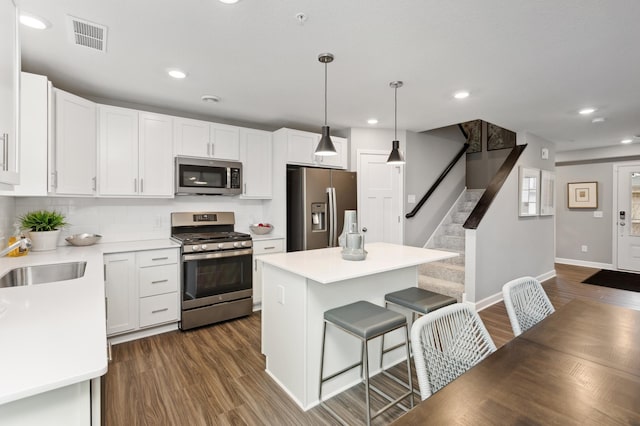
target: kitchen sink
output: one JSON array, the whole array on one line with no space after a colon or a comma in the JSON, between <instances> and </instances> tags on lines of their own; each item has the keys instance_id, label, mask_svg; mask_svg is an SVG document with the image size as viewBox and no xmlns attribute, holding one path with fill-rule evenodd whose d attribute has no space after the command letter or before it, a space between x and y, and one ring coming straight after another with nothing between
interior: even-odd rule
<instances>
[{"instance_id":1,"label":"kitchen sink","mask_svg":"<svg viewBox=\"0 0 640 426\"><path fill-rule=\"evenodd\" d=\"M84 276L86 266L86 262L75 262L38 265L21 267L10 270L0 278L0 288L38 284L76 279Z\"/></svg>"}]
</instances>

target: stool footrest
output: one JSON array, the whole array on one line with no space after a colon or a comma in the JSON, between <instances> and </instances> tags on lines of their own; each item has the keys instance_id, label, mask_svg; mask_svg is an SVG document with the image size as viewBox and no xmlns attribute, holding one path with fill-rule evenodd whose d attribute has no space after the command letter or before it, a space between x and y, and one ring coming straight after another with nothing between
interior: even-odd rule
<instances>
[{"instance_id":1,"label":"stool footrest","mask_svg":"<svg viewBox=\"0 0 640 426\"><path fill-rule=\"evenodd\" d=\"M321 382L323 383L332 379L354 368L359 367L361 366L361 362L358 362L354 364L328 376L323 378L321 378Z\"/></svg>"}]
</instances>

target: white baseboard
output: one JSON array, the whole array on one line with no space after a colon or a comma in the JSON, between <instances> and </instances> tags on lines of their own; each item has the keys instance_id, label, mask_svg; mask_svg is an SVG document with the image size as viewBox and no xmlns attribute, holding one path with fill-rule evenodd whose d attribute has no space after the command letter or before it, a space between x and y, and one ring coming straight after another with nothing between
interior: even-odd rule
<instances>
[{"instance_id":1,"label":"white baseboard","mask_svg":"<svg viewBox=\"0 0 640 426\"><path fill-rule=\"evenodd\" d=\"M555 261L557 263L579 266L594 268L601 269L616 269L613 264L607 263L603 263L586 261L573 259L560 258L556 258Z\"/></svg>"},{"instance_id":2,"label":"white baseboard","mask_svg":"<svg viewBox=\"0 0 640 426\"><path fill-rule=\"evenodd\" d=\"M475 306L476 311L480 311L499 302L503 300L503 296L501 291L481 300L475 303L471 303ZM545 281L556 276L556 272L555 269L537 276L536 278L541 282Z\"/></svg>"},{"instance_id":3,"label":"white baseboard","mask_svg":"<svg viewBox=\"0 0 640 426\"><path fill-rule=\"evenodd\" d=\"M178 330L178 323L177 322L173 323L167 324L160 326L151 328L129 333L125 334L108 337L108 341L113 345L135 340L154 335L176 330Z\"/></svg>"}]
</instances>

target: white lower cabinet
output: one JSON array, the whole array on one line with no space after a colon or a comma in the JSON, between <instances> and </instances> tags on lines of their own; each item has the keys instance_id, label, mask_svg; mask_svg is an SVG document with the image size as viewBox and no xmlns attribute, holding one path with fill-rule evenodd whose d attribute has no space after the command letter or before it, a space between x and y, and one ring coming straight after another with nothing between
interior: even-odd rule
<instances>
[{"instance_id":1,"label":"white lower cabinet","mask_svg":"<svg viewBox=\"0 0 640 426\"><path fill-rule=\"evenodd\" d=\"M99 425L99 415L92 415L91 392L91 381L87 380L8 403L0 406L0 423L4 426L39 426L43 425L60 426L76 426Z\"/></svg>"},{"instance_id":2,"label":"white lower cabinet","mask_svg":"<svg viewBox=\"0 0 640 426\"><path fill-rule=\"evenodd\" d=\"M178 321L179 317L179 257L178 248L163 249L134 252L108 254L104 256L105 272L105 291L107 298L107 335L111 336L134 331L145 328Z\"/></svg>"},{"instance_id":3,"label":"white lower cabinet","mask_svg":"<svg viewBox=\"0 0 640 426\"><path fill-rule=\"evenodd\" d=\"M259 260L261 256L276 253L284 252L284 239L271 239L269 240L254 240L253 243L253 299L254 309L258 309L261 307L262 299L262 264Z\"/></svg>"}]
</instances>

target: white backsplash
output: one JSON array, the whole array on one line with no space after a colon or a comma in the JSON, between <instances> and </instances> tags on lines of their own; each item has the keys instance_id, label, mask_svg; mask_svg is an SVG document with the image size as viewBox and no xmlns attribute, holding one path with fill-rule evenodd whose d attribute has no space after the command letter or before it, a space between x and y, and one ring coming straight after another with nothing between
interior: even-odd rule
<instances>
[{"instance_id":1,"label":"white backsplash","mask_svg":"<svg viewBox=\"0 0 640 426\"><path fill-rule=\"evenodd\" d=\"M13 197L5 196L0 196L0 247L4 247L8 241L8 237L12 235L14 229L13 225L16 221L16 211L15 200Z\"/></svg>"},{"instance_id":2,"label":"white backsplash","mask_svg":"<svg viewBox=\"0 0 640 426\"><path fill-rule=\"evenodd\" d=\"M180 196L174 199L122 199L90 198L60 198L56 197L36 198L15 198L15 213L9 208L0 210L0 220L4 220L3 213L14 217L7 217L9 228L15 220L15 216L34 210L45 209L52 209L64 214L69 225L62 232L59 244L65 244L64 237L78 233L88 232L102 235L101 242L133 241L166 238L170 237L170 213L182 211L231 211L235 213L236 232L249 232L249 224L259 222L268 222L270 218L263 217L263 202L259 200L241 200L236 197L214 196ZM3 202L12 198L0 197Z\"/></svg>"}]
</instances>

